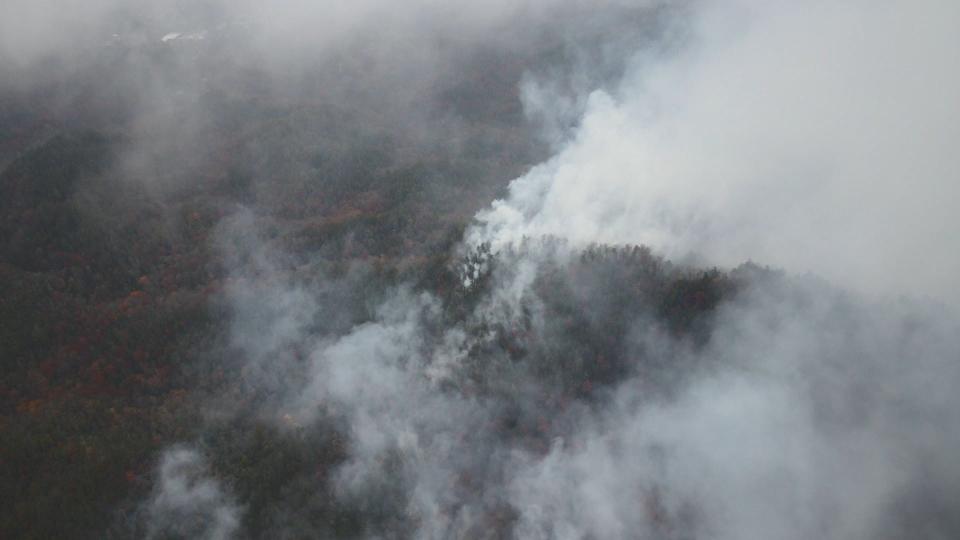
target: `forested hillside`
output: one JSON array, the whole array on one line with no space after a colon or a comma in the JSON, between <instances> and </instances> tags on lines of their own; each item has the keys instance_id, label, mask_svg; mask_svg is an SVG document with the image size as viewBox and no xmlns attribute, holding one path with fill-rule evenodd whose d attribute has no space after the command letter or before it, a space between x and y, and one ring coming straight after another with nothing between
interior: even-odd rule
<instances>
[{"instance_id":1,"label":"forested hillside","mask_svg":"<svg viewBox=\"0 0 960 540\"><path fill-rule=\"evenodd\" d=\"M228 30L204 42L127 44L121 40L99 46L74 70L64 70L22 89L9 84L3 97L3 171L0 180L0 271L3 289L0 320L3 374L0 384L3 510L0 527L10 538L97 537L116 525L118 509L144 498L152 486L159 451L175 443L209 437L218 465L259 509L248 518L250 531L265 533L270 499L291 488L308 499L324 489L323 476L344 458L334 430L296 437L253 413L262 388L249 389L231 334L232 290L278 282L314 285L324 279L345 283L331 298L346 313L330 330L371 319L369 304L402 282L441 296L452 312L465 310L455 292L455 246L472 215L545 152L522 113L518 88L525 73L557 62L567 51L554 35L518 56L501 51L462 51L469 67L423 96L415 127L365 108L383 106L380 96L337 100L336 93L360 89L365 73L352 74L333 91L328 67L316 66L316 80L289 97L265 89L268 73L219 67L198 86L198 69L211 69L242 36ZM253 222L265 249L284 256L274 267L257 268L244 238L233 237L228 224L241 213ZM308 522L357 533L365 529L354 511L322 508ZM168 76L161 86L175 102L143 108L140 76ZM225 395L241 400L227 418L207 419L202 411ZM360 69L357 60L335 58L326 61ZM297 487L307 473L318 476L317 485Z\"/></svg>"},{"instance_id":2,"label":"forested hillside","mask_svg":"<svg viewBox=\"0 0 960 540\"><path fill-rule=\"evenodd\" d=\"M953 255L943 236L955 233L953 108L924 91L956 82L920 37L883 63L875 46L893 25L887 11L856 0L848 8L718 7L715 2L549 0L402 6L370 1L345 9L284 0L267 12L255 2L161 2L152 7L98 0L85 7L22 3L0 13L0 106L0 538L517 538L521 539L952 538L960 531L960 430L956 413L960 355ZM960 22L958 11L925 0L914 15L931 25L924 40L955 35L924 16ZM900 112L913 93L944 107ZM894 72L936 85L887 84L888 62ZM818 21L823 43L809 44L802 21ZM819 73L820 46L840 50ZM860 34L847 32L855 14Z\"/></svg>"}]
</instances>

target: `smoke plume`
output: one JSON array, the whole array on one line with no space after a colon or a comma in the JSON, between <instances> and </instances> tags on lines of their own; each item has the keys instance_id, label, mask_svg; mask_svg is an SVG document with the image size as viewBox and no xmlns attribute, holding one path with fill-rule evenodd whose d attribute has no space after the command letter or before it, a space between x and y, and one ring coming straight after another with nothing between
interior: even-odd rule
<instances>
[{"instance_id":1,"label":"smoke plume","mask_svg":"<svg viewBox=\"0 0 960 540\"><path fill-rule=\"evenodd\" d=\"M696 254L710 264L733 265L751 259L801 272L810 271L862 291L925 294L955 303L954 278L960 268L957 250L950 248L957 230L956 211L960 106L955 98L960 82L954 59L960 49L955 33L960 12L951 2L925 1L906 6L897 2L746 2L700 2L683 28L683 46L658 57L640 49L625 77L615 88L591 93L578 127L555 156L512 183L509 196L480 215L481 227L472 232L471 242L510 243L525 236L558 235L576 242L643 243L676 257Z\"/></svg>"},{"instance_id":2,"label":"smoke plume","mask_svg":"<svg viewBox=\"0 0 960 540\"><path fill-rule=\"evenodd\" d=\"M308 2L303 0L138 4L101 0L90 3L13 2L0 9L0 89L20 98L54 79L48 105L63 124L84 123L72 82L78 81L114 119L103 123L123 136L111 173L138 181L168 209L206 180L236 194L181 210L189 223L214 222L206 242L224 275L212 302L230 328L208 353L238 381L229 395L212 395L196 440L163 451L152 490L136 514L147 537L557 538L778 539L954 538L960 534L960 446L958 249L960 182L960 7L953 1L650 1ZM257 469L256 457L219 456L211 434L225 424L258 427L236 437L282 457L275 476L234 487L229 460ZM477 210L453 191L473 182L490 203L450 240L422 216L441 206L455 218ZM344 262L376 233L392 239L388 249ZM433 177L409 165L417 155L446 155ZM391 215L387 201L417 199L418 215ZM479 162L515 172L502 179L466 173ZM424 231L432 243L406 248L404 233ZM236 170L216 171L223 157L239 156Z\"/></svg>"}]
</instances>

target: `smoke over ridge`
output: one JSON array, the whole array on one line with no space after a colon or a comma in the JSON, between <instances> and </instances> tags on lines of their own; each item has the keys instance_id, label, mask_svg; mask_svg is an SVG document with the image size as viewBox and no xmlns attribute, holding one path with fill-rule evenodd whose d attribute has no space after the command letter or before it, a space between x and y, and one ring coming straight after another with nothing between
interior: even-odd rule
<instances>
[{"instance_id":1,"label":"smoke over ridge","mask_svg":"<svg viewBox=\"0 0 960 540\"><path fill-rule=\"evenodd\" d=\"M46 88L43 131L92 123L108 135L57 142L69 151L84 144L120 149L86 170L106 171L119 198L135 192L140 225L209 249L200 278L181 272L194 289L149 304L157 312L194 297L226 330L197 347L184 377L198 380L196 425L160 454L135 498L117 509L112 537L270 538L779 539L953 538L960 535L960 393L960 315L958 311L960 163L960 7L950 1L653 1L327 2L33 2L13 1L0 9L0 90L17 104ZM0 139L0 162L19 164L23 142ZM136 252L130 272L143 291L157 289ZM96 216L99 194L81 184L83 211ZM15 238L9 251L29 261L31 244ZM145 292L114 303L131 313Z\"/></svg>"},{"instance_id":2,"label":"smoke over ridge","mask_svg":"<svg viewBox=\"0 0 960 540\"><path fill-rule=\"evenodd\" d=\"M555 348L565 341L538 284L555 268L566 268L589 243L646 244L665 254L727 265L751 258L801 272L811 270L866 292L949 294L960 266L952 244L956 188L957 71L952 66L958 10L946 3L922 2L907 8L890 3L705 2L695 7L678 44L654 58L649 48L635 53L623 78L611 87L555 105L562 122L544 122L559 152L511 184L508 196L482 212L466 234L463 254L490 244L497 255L482 256L460 287L483 295L472 313L452 321L437 298L400 288L377 308L371 320L338 335L294 337L309 344L308 382L293 389L284 410L306 427L328 417L348 425L348 456L333 477L334 496L375 505L387 517L369 536L482 537L507 533L516 538L801 538L948 537L958 526L948 510L960 500L958 470L950 458L960 447L952 383L960 379L953 309L847 295L819 281L776 277L742 289L735 300L719 305L699 346L676 338L643 310L626 312L627 336L615 346L629 359L621 376L551 412L548 408L569 398L565 378L572 375ZM524 329L526 356L545 363L534 368L517 362L476 325ZM526 88L529 114L550 114L551 103L534 80ZM611 308L586 292L577 308L602 321ZM522 240L547 235L572 241L558 249ZM315 312L310 293L298 292L303 308L284 305L284 312ZM590 291L592 278L566 276L567 287ZM534 425L535 436L518 435L503 422ZM557 127L569 122L571 106L583 114L572 129ZM928 260L926 268L902 268L900 260Z\"/></svg>"},{"instance_id":3,"label":"smoke over ridge","mask_svg":"<svg viewBox=\"0 0 960 540\"><path fill-rule=\"evenodd\" d=\"M816 2L800 6L787 2L706 2L694 12L689 46L665 58L651 58L641 50L633 68L615 89L591 94L580 125L561 152L511 185L510 196L479 216L483 228L474 231L472 241L511 242L523 236L558 235L579 242L644 243L679 257L693 251L710 263L732 265L750 258L801 272L810 271L869 292L885 290L943 296L956 303L951 284L958 269L957 250L949 249L956 231L957 144L960 109L955 99L960 81L952 59L960 48L954 32L960 12L946 2L921 2L908 8L896 2ZM903 262L924 260L923 269Z\"/></svg>"}]
</instances>

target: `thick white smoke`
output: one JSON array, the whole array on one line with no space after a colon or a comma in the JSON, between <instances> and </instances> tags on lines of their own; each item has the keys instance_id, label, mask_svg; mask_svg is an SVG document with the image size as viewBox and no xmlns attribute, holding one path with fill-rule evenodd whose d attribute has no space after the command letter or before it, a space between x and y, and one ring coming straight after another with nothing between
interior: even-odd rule
<instances>
[{"instance_id":1,"label":"thick white smoke","mask_svg":"<svg viewBox=\"0 0 960 540\"><path fill-rule=\"evenodd\" d=\"M553 158L512 183L509 196L480 216L482 227L472 232L471 241L514 242L523 236L558 235L579 242L644 243L677 257L693 252L715 264L734 265L750 258L799 272L811 271L860 290L917 293L958 300L955 280L960 271L960 250L955 250L960 179L960 70L955 59L960 55L960 8L955 2L932 0L908 3L851 0L840 2L706 2L692 13L686 46L674 54L655 58L639 52L635 67L613 92L595 92L571 141Z\"/></svg>"},{"instance_id":2,"label":"thick white smoke","mask_svg":"<svg viewBox=\"0 0 960 540\"><path fill-rule=\"evenodd\" d=\"M437 299L400 288L362 325L316 331L315 314L337 309L315 291L278 282L274 288L234 290L236 342L262 373L253 378L284 394L277 399L285 422L311 427L330 417L346 424L348 456L332 477L334 497L368 502L379 513L397 516L416 538L482 537L485 530L510 531L517 538L805 538L950 537L960 526L949 510L960 501L960 471L952 459L960 449L954 382L960 379L956 317L945 308L847 296L813 280L759 284L719 309L708 342L698 349L675 339L642 313L630 322L629 345L680 382L668 392L652 389L641 368L610 385L602 399L548 411L532 398L552 383L470 333L470 324L518 328L528 313L531 343L560 336L569 329L537 312L536 274L550 255L516 256L493 275L491 288L464 321L450 323ZM553 235L573 242L645 243L671 255L699 254L718 264L735 264L751 258L799 272L810 269L847 286L873 292L954 294L960 259L955 244L960 80L955 63L959 9L949 2L789 2L776 0L699 3L683 32L683 46L660 57L638 52L634 66L616 89L563 99L550 137L566 131L565 120L582 106L586 111L557 155L512 184L508 197L480 214L464 240L471 247L489 241L496 250L530 236ZM279 352L293 342L309 350L304 384L287 384L289 365ZM504 417L538 420L543 415L558 426L501 426ZM549 116L550 92L526 91L538 99L535 114ZM539 447L524 429L556 434L549 447ZM599 310L588 292L576 291L577 310ZM161 483L182 492L177 475L163 474ZM199 500L223 502L215 485ZM235 523L225 517L214 530L230 534ZM253 268L271 265L254 256ZM264 341L249 338L263 329Z\"/></svg>"},{"instance_id":3,"label":"thick white smoke","mask_svg":"<svg viewBox=\"0 0 960 540\"><path fill-rule=\"evenodd\" d=\"M578 127L555 157L513 182L508 196L480 214L478 226L467 234L468 245L490 242L497 249L529 237L555 235L575 242L644 243L676 257L694 253L715 264L734 265L751 258L797 271L814 271L848 287L872 293L930 295L955 303L960 254L956 249L960 127L959 8L951 2L705 2L695 12L684 49L664 58L638 53L636 67L615 90L590 94ZM515 533L524 538L626 538L634 536L720 538L801 538L948 537L951 525L934 517L958 497L958 470L948 462L960 443L951 388L958 375L955 318L949 313L901 304L865 305L812 285L791 298L759 292L738 307L724 308L703 361L718 366L715 376L699 377L676 400L654 406L644 400L637 380L620 385L616 406L584 424L583 442L572 450L559 445L545 458L523 462L510 485L511 500L521 516Z\"/></svg>"}]
</instances>

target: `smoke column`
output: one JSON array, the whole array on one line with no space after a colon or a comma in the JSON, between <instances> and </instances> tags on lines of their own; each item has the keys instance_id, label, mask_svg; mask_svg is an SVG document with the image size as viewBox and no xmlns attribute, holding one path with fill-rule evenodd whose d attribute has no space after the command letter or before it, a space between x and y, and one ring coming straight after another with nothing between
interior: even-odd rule
<instances>
[{"instance_id":1,"label":"smoke column","mask_svg":"<svg viewBox=\"0 0 960 540\"><path fill-rule=\"evenodd\" d=\"M951 2L924 1L908 5L898 2L736 2L699 2L684 26L682 47L656 57L641 49L620 85L590 94L578 126L555 156L512 184L509 196L480 215L481 226L469 235L472 242L510 243L525 236L558 235L576 242L644 243L677 257L696 253L709 264L734 265L750 259L800 272L810 271L860 291L926 294L956 303L955 280L960 264L956 242L960 127L959 78L955 60L960 48L956 33L960 10Z\"/></svg>"},{"instance_id":2,"label":"smoke column","mask_svg":"<svg viewBox=\"0 0 960 540\"><path fill-rule=\"evenodd\" d=\"M488 244L499 258L476 305L460 319L447 318L440 300L404 285L387 292L363 323L321 325L350 283L312 287L272 281L270 288L229 290L237 347L257 364L249 384L270 389L273 399L259 413L310 431L338 424L347 437L346 457L330 478L331 497L378 517L368 537L479 538L491 530L522 539L637 538L951 538L960 530L954 510L960 501L958 399L952 387L960 378L956 292L960 258L956 245L960 125L958 66L960 9L950 2L775 2L698 2L685 6L662 47L635 46L620 79L592 92L533 73L523 88L529 116L542 122L556 154L511 183L507 196L479 213L463 239L464 253ZM648 310L629 314L619 353L643 358L590 399L567 398L572 371L555 359L578 347L561 321L547 318L549 297L535 286L591 243L645 244L672 258L731 267L749 260L824 276L759 280L717 308L704 344L673 336ZM168 493L179 492L215 509L212 537L231 535L239 512L215 483L186 487L173 468L197 456L175 448L161 461L159 494L147 508L179 508ZM606 322L615 303L601 278L556 272L585 316ZM528 367L480 327L516 329L540 364ZM231 230L249 244L259 273L283 257L260 248L254 220L239 220ZM280 352L292 343L307 351L302 378ZM524 238L556 237L564 247L524 247ZM469 296L487 268L460 284ZM262 341L250 340L250 328L268 329ZM926 302L897 295L927 295L939 300ZM547 433L548 445L527 433Z\"/></svg>"}]
</instances>

